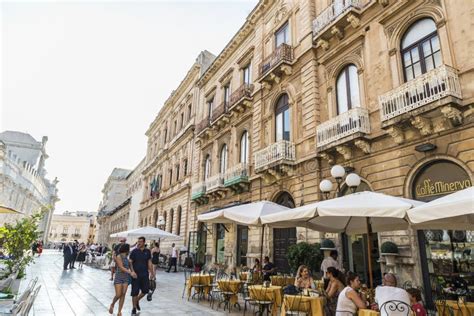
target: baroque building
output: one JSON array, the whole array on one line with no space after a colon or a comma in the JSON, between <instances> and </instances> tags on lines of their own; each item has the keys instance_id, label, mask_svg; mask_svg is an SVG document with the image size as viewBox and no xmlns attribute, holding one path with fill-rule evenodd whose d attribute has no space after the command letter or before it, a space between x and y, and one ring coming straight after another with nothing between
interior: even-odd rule
<instances>
[{"instance_id":1,"label":"baroque building","mask_svg":"<svg viewBox=\"0 0 474 316\"><path fill-rule=\"evenodd\" d=\"M0 205L12 208L22 214L0 214L0 225L9 222L13 222L23 216L29 216L42 210L46 210L45 215L39 225L39 229L42 233L43 242L47 242L53 213L54 213L55 203L59 201L57 185L58 181L56 178L52 181L48 180L46 176L45 162L48 157L46 150L46 144L48 139L45 135L41 141L36 141L30 134L13 131L5 131L0 134Z\"/></svg>"},{"instance_id":2,"label":"baroque building","mask_svg":"<svg viewBox=\"0 0 474 316\"><path fill-rule=\"evenodd\" d=\"M54 214L49 235L49 241L55 243L71 242L75 240L89 244L96 243L95 229L97 212L65 212L62 214Z\"/></svg>"}]
</instances>

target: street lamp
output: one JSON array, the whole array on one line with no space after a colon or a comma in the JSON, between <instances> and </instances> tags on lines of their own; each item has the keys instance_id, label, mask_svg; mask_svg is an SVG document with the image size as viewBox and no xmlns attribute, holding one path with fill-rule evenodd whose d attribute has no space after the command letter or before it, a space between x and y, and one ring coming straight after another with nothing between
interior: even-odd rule
<instances>
[{"instance_id":1,"label":"street lamp","mask_svg":"<svg viewBox=\"0 0 474 316\"><path fill-rule=\"evenodd\" d=\"M344 177L346 174L346 169L340 165L336 165L331 168L331 176L335 179L337 184L336 192L336 197L339 197L341 194L341 185L344 181ZM345 181L346 185L350 188L352 193L354 193L359 185L360 185L361 181L360 177L354 173L350 173L345 177ZM333 184L330 180L326 179L321 181L319 186L321 191L324 195L325 199L328 199L330 193L333 189Z\"/></svg>"}]
</instances>

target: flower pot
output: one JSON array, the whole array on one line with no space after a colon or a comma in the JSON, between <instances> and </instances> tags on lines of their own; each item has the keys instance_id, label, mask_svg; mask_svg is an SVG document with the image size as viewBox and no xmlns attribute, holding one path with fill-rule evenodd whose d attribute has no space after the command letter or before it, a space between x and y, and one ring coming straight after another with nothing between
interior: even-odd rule
<instances>
[{"instance_id":1,"label":"flower pot","mask_svg":"<svg viewBox=\"0 0 474 316\"><path fill-rule=\"evenodd\" d=\"M395 253L381 253L381 255L385 257L387 267L388 266L395 266L396 264L396 260L395 258L399 255Z\"/></svg>"}]
</instances>

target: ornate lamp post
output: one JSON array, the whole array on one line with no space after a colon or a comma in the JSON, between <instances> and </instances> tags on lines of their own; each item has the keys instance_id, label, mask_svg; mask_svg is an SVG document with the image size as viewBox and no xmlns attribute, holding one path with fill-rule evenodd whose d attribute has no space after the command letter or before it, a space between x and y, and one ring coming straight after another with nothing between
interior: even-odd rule
<instances>
[{"instance_id":1,"label":"ornate lamp post","mask_svg":"<svg viewBox=\"0 0 474 316\"><path fill-rule=\"evenodd\" d=\"M335 196L337 197L341 196L341 185L344 181L344 177L346 174L346 169L340 165L336 165L331 168L331 175L336 181L337 187L335 192ZM350 173L345 177L345 181L346 185L350 188L352 193L354 193L359 185L360 185L361 181L360 177L355 173ZM331 191L333 190L333 185L332 181L326 179L321 181L319 186L321 191L324 195L324 199L328 199Z\"/></svg>"}]
</instances>

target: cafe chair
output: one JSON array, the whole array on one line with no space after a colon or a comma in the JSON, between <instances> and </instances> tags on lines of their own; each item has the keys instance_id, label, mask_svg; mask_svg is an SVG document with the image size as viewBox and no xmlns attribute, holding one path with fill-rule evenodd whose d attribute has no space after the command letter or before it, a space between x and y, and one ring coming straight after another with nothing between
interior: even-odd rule
<instances>
[{"instance_id":1,"label":"cafe chair","mask_svg":"<svg viewBox=\"0 0 474 316\"><path fill-rule=\"evenodd\" d=\"M285 315L308 316L309 315L310 307L310 301L308 300L304 300L305 296L301 293L297 295L296 295L291 305L289 306L285 306L286 311Z\"/></svg>"},{"instance_id":2,"label":"cafe chair","mask_svg":"<svg viewBox=\"0 0 474 316\"><path fill-rule=\"evenodd\" d=\"M185 268L184 271L184 286L182 294L182 298L184 298L184 297L187 287L188 282L190 282L189 277L190 279L190 276L194 270L190 268Z\"/></svg>"},{"instance_id":3,"label":"cafe chair","mask_svg":"<svg viewBox=\"0 0 474 316\"><path fill-rule=\"evenodd\" d=\"M224 302L224 298L221 291L218 286L218 281L220 280L229 279L229 277L225 272L221 271L217 272L215 276L214 281L210 286L209 297L209 303L212 310L216 301L218 302L217 309L223 300Z\"/></svg>"},{"instance_id":4,"label":"cafe chair","mask_svg":"<svg viewBox=\"0 0 474 316\"><path fill-rule=\"evenodd\" d=\"M248 284L244 284L242 287L242 294L244 302L244 315L245 315L247 308L247 303L249 306L255 306L256 304L255 300L251 298L248 286Z\"/></svg>"},{"instance_id":5,"label":"cafe chair","mask_svg":"<svg viewBox=\"0 0 474 316\"><path fill-rule=\"evenodd\" d=\"M350 311L336 310L336 315L339 316L357 316L357 313L354 313Z\"/></svg>"},{"instance_id":6,"label":"cafe chair","mask_svg":"<svg viewBox=\"0 0 474 316\"><path fill-rule=\"evenodd\" d=\"M392 300L386 302L381 305L379 309L381 314L381 316L400 315L406 316L410 316L411 312L411 306L408 304L402 301L396 300Z\"/></svg>"},{"instance_id":7,"label":"cafe chair","mask_svg":"<svg viewBox=\"0 0 474 316\"><path fill-rule=\"evenodd\" d=\"M274 292L268 288L264 288L260 291L259 291L255 289L251 289L251 297L253 297L255 301L255 305L258 306L259 309L257 314L260 316L263 316L266 311L266 315L270 315L270 309L271 309L275 299L274 294Z\"/></svg>"},{"instance_id":8,"label":"cafe chair","mask_svg":"<svg viewBox=\"0 0 474 316\"><path fill-rule=\"evenodd\" d=\"M449 316L472 316L467 304L457 301L455 306L451 305L446 306L447 310L448 308Z\"/></svg>"}]
</instances>

